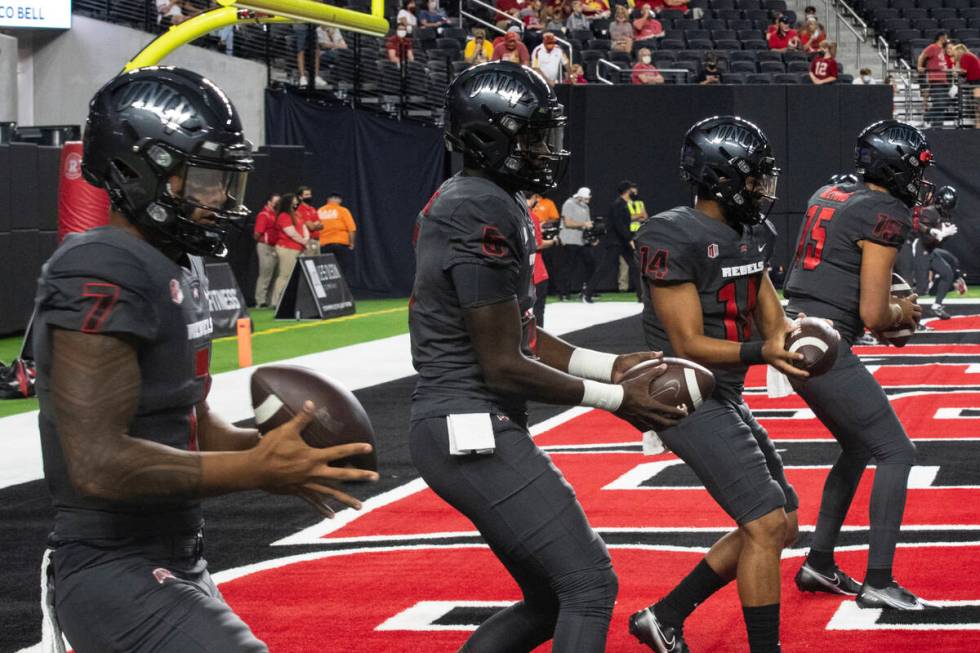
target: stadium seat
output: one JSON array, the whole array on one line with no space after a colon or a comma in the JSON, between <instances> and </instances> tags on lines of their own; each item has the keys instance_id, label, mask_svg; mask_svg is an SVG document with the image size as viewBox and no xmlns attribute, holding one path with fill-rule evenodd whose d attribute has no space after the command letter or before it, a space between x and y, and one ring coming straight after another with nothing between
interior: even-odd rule
<instances>
[{"instance_id":1,"label":"stadium seat","mask_svg":"<svg viewBox=\"0 0 980 653\"><path fill-rule=\"evenodd\" d=\"M960 29L967 29L967 20L962 18L946 18L944 19L940 19L939 24L940 28L953 32Z\"/></svg>"},{"instance_id":2,"label":"stadium seat","mask_svg":"<svg viewBox=\"0 0 980 653\"><path fill-rule=\"evenodd\" d=\"M709 30L697 28L684 29L684 35L687 40L707 40L711 38L711 35Z\"/></svg>"},{"instance_id":3,"label":"stadium seat","mask_svg":"<svg viewBox=\"0 0 980 653\"><path fill-rule=\"evenodd\" d=\"M755 73L747 76L746 83L751 84L772 84L772 77L768 74Z\"/></svg>"},{"instance_id":4,"label":"stadium seat","mask_svg":"<svg viewBox=\"0 0 980 653\"><path fill-rule=\"evenodd\" d=\"M625 68L630 68L634 64L630 53L624 52L610 52L608 58L609 61Z\"/></svg>"},{"instance_id":5,"label":"stadium seat","mask_svg":"<svg viewBox=\"0 0 980 653\"><path fill-rule=\"evenodd\" d=\"M701 20L701 27L711 31L727 29L728 28L726 20L717 18L707 18Z\"/></svg>"},{"instance_id":6,"label":"stadium seat","mask_svg":"<svg viewBox=\"0 0 980 653\"><path fill-rule=\"evenodd\" d=\"M765 0L762 7L768 11L778 11L783 13L787 13L787 5L785 0Z\"/></svg>"},{"instance_id":7,"label":"stadium seat","mask_svg":"<svg viewBox=\"0 0 980 653\"><path fill-rule=\"evenodd\" d=\"M444 27L442 30L441 36L447 38L452 38L456 39L465 45L468 35L465 29L457 27Z\"/></svg>"},{"instance_id":8,"label":"stadium seat","mask_svg":"<svg viewBox=\"0 0 980 653\"><path fill-rule=\"evenodd\" d=\"M798 74L782 73L780 74L775 74L773 77L773 83L778 84L800 84L801 82L800 76Z\"/></svg>"},{"instance_id":9,"label":"stadium seat","mask_svg":"<svg viewBox=\"0 0 980 653\"><path fill-rule=\"evenodd\" d=\"M957 10L948 8L939 7L930 9L930 16L937 20L943 20L957 17ZM920 4L919 7L924 6Z\"/></svg>"},{"instance_id":10,"label":"stadium seat","mask_svg":"<svg viewBox=\"0 0 980 653\"><path fill-rule=\"evenodd\" d=\"M715 41L722 40L738 40L738 33L736 30L726 29L719 29L717 30L711 30L711 39Z\"/></svg>"},{"instance_id":11,"label":"stadium seat","mask_svg":"<svg viewBox=\"0 0 980 653\"><path fill-rule=\"evenodd\" d=\"M743 12L738 9L722 9L715 11L715 17L726 21L737 20L743 18Z\"/></svg>"},{"instance_id":12,"label":"stadium seat","mask_svg":"<svg viewBox=\"0 0 980 653\"><path fill-rule=\"evenodd\" d=\"M809 54L800 51L788 50L781 53L783 62L788 63L792 61L804 61L809 63Z\"/></svg>"},{"instance_id":13,"label":"stadium seat","mask_svg":"<svg viewBox=\"0 0 980 653\"><path fill-rule=\"evenodd\" d=\"M716 45L709 39L687 39L687 49L693 49L708 50L712 49Z\"/></svg>"},{"instance_id":14,"label":"stadium seat","mask_svg":"<svg viewBox=\"0 0 980 653\"><path fill-rule=\"evenodd\" d=\"M757 51L750 51L740 50L738 51L730 51L728 54L729 61L733 63L737 61L746 61L750 62L754 65L757 59Z\"/></svg>"},{"instance_id":15,"label":"stadium seat","mask_svg":"<svg viewBox=\"0 0 980 653\"><path fill-rule=\"evenodd\" d=\"M955 30L952 35L955 39L964 41L980 39L980 28L963 28Z\"/></svg>"},{"instance_id":16,"label":"stadium seat","mask_svg":"<svg viewBox=\"0 0 980 653\"><path fill-rule=\"evenodd\" d=\"M765 50L767 51L757 53L756 60L760 62L767 61L782 61L782 53L769 50Z\"/></svg>"},{"instance_id":17,"label":"stadium seat","mask_svg":"<svg viewBox=\"0 0 980 653\"><path fill-rule=\"evenodd\" d=\"M733 73L729 72L722 75L722 83L727 84L745 84L747 76L743 74L737 73Z\"/></svg>"},{"instance_id":18,"label":"stadium seat","mask_svg":"<svg viewBox=\"0 0 980 653\"><path fill-rule=\"evenodd\" d=\"M744 12L744 17L753 21L753 23L760 23L763 25L767 25L770 23L770 19L768 10L762 9L758 9L756 10L748 10Z\"/></svg>"},{"instance_id":19,"label":"stadium seat","mask_svg":"<svg viewBox=\"0 0 980 653\"><path fill-rule=\"evenodd\" d=\"M668 61L673 61L677 59L679 51L677 50L669 50L663 51L654 51L654 58L656 59Z\"/></svg>"},{"instance_id":20,"label":"stadium seat","mask_svg":"<svg viewBox=\"0 0 980 653\"><path fill-rule=\"evenodd\" d=\"M714 48L721 50L738 50L741 46L741 41L737 40L719 39L714 41Z\"/></svg>"},{"instance_id":21,"label":"stadium seat","mask_svg":"<svg viewBox=\"0 0 980 653\"><path fill-rule=\"evenodd\" d=\"M605 39L596 39L595 38L587 40L587 48L593 50L601 50L606 51L610 50L612 44L611 40Z\"/></svg>"},{"instance_id":22,"label":"stadium seat","mask_svg":"<svg viewBox=\"0 0 980 653\"><path fill-rule=\"evenodd\" d=\"M854 79L852 75L848 74L838 74L838 83L843 84L852 84Z\"/></svg>"},{"instance_id":23,"label":"stadium seat","mask_svg":"<svg viewBox=\"0 0 980 653\"><path fill-rule=\"evenodd\" d=\"M758 72L757 66L754 62L742 61L731 61L729 67L731 72L738 73L753 74Z\"/></svg>"},{"instance_id":24,"label":"stadium seat","mask_svg":"<svg viewBox=\"0 0 980 653\"><path fill-rule=\"evenodd\" d=\"M792 73L809 73L809 63L805 61L791 61L786 64L786 68L787 72Z\"/></svg>"},{"instance_id":25,"label":"stadium seat","mask_svg":"<svg viewBox=\"0 0 980 653\"><path fill-rule=\"evenodd\" d=\"M944 7L954 8L960 10L965 9L971 7L974 3L970 0L944 0Z\"/></svg>"},{"instance_id":26,"label":"stadium seat","mask_svg":"<svg viewBox=\"0 0 980 653\"><path fill-rule=\"evenodd\" d=\"M767 51L768 49L768 45L766 41L760 39L758 40L742 40L742 48L746 50Z\"/></svg>"},{"instance_id":27,"label":"stadium seat","mask_svg":"<svg viewBox=\"0 0 980 653\"><path fill-rule=\"evenodd\" d=\"M593 32L590 30L574 30L569 32L569 36L582 42L586 42L594 38Z\"/></svg>"},{"instance_id":28,"label":"stadium seat","mask_svg":"<svg viewBox=\"0 0 980 653\"><path fill-rule=\"evenodd\" d=\"M690 30L698 30L702 29L701 22L699 20L683 18L684 19L678 19L673 21L672 28L673 30L686 32Z\"/></svg>"},{"instance_id":29,"label":"stadium seat","mask_svg":"<svg viewBox=\"0 0 980 653\"><path fill-rule=\"evenodd\" d=\"M784 73L786 69L785 65L780 61L759 61L758 66L759 73Z\"/></svg>"},{"instance_id":30,"label":"stadium seat","mask_svg":"<svg viewBox=\"0 0 980 653\"><path fill-rule=\"evenodd\" d=\"M675 9L663 9L658 16L661 21L665 19L674 20L684 19L684 14L681 10Z\"/></svg>"},{"instance_id":31,"label":"stadium seat","mask_svg":"<svg viewBox=\"0 0 980 653\"><path fill-rule=\"evenodd\" d=\"M452 38L441 37L436 39L436 49L454 49L462 50L466 43L460 43L458 39Z\"/></svg>"},{"instance_id":32,"label":"stadium seat","mask_svg":"<svg viewBox=\"0 0 980 653\"><path fill-rule=\"evenodd\" d=\"M727 23L728 29L737 30L735 31L748 30L753 29L753 24L752 20L745 18L736 19L728 20Z\"/></svg>"},{"instance_id":33,"label":"stadium seat","mask_svg":"<svg viewBox=\"0 0 980 653\"><path fill-rule=\"evenodd\" d=\"M678 38L666 37L659 42L659 46L661 50L681 50L686 47L684 42Z\"/></svg>"}]
</instances>

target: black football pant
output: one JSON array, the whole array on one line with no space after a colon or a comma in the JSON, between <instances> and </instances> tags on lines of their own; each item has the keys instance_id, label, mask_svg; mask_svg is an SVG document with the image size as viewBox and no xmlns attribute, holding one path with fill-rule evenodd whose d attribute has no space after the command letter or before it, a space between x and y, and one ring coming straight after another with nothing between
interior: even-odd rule
<instances>
[{"instance_id":1,"label":"black football pant","mask_svg":"<svg viewBox=\"0 0 980 653\"><path fill-rule=\"evenodd\" d=\"M829 473L824 488L812 548L821 551L834 551L839 533L862 475L869 461L874 458L877 464L871 496L870 515L869 569L891 569L905 506L908 478L914 459L915 449L881 387L845 342L841 342L836 363L829 372L798 385L798 392L840 444L842 452Z\"/></svg>"},{"instance_id":2,"label":"black football pant","mask_svg":"<svg viewBox=\"0 0 980 653\"><path fill-rule=\"evenodd\" d=\"M210 576L192 537L113 546L103 541L97 545L77 542L56 545L51 557L53 602L60 627L77 653L106 653L112 651L167 653L268 653L267 648L225 602Z\"/></svg>"},{"instance_id":3,"label":"black football pant","mask_svg":"<svg viewBox=\"0 0 980 653\"><path fill-rule=\"evenodd\" d=\"M934 303L941 305L953 286L954 281L961 275L959 268L959 262L955 255L944 249L937 248L932 251L929 263L933 274Z\"/></svg>"},{"instance_id":4,"label":"black football pant","mask_svg":"<svg viewBox=\"0 0 980 653\"><path fill-rule=\"evenodd\" d=\"M525 428L508 419L492 415L496 449L491 455L450 456L445 417L423 419L412 423L410 439L411 457L423 478L436 493L473 522L489 546L521 588L523 600L495 614L474 632L460 651L467 653L526 653L552 638L555 653L598 653L604 651L609 623L619 586L604 542L592 529L571 487L548 457L534 444ZM471 573L466 569L446 569L448 575Z\"/></svg>"},{"instance_id":5,"label":"black football pant","mask_svg":"<svg viewBox=\"0 0 980 653\"><path fill-rule=\"evenodd\" d=\"M561 295L576 295L583 292L585 283L590 279L593 273L595 264L593 258L591 246L575 245L561 245L559 249L560 268L556 284Z\"/></svg>"},{"instance_id":6,"label":"black football pant","mask_svg":"<svg viewBox=\"0 0 980 653\"><path fill-rule=\"evenodd\" d=\"M352 283L354 253L347 245L334 244L326 245L321 248L321 254L333 254L348 284Z\"/></svg>"},{"instance_id":7,"label":"black football pant","mask_svg":"<svg viewBox=\"0 0 980 653\"><path fill-rule=\"evenodd\" d=\"M535 319L536 325L539 329L544 327L544 315L549 286L549 279L535 285L536 299L533 308L533 312Z\"/></svg>"},{"instance_id":8,"label":"black football pant","mask_svg":"<svg viewBox=\"0 0 980 653\"><path fill-rule=\"evenodd\" d=\"M613 245L601 244L594 249L596 260L595 269L588 282L585 292L586 296L591 297L601 289L599 285L608 280L612 280L614 288L618 289L617 284L620 257L625 259L629 267L629 279L634 288L638 288L637 266L633 249L625 243L618 243Z\"/></svg>"}]
</instances>

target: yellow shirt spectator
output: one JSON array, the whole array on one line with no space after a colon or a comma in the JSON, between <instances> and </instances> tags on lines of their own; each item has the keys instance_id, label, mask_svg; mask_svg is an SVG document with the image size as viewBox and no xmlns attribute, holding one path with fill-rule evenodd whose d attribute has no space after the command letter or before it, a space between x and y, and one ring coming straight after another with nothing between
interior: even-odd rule
<instances>
[{"instance_id":1,"label":"yellow shirt spectator","mask_svg":"<svg viewBox=\"0 0 980 653\"><path fill-rule=\"evenodd\" d=\"M492 60L494 51L492 43L484 37L479 39L482 45L479 57L475 57L476 54L477 40L473 38L469 38L465 46L463 56L467 62L477 63Z\"/></svg>"},{"instance_id":2,"label":"yellow shirt spectator","mask_svg":"<svg viewBox=\"0 0 980 653\"><path fill-rule=\"evenodd\" d=\"M321 247L333 244L347 246L353 249L356 226L350 211L341 205L340 197L331 197L326 204L318 209L318 216L323 226L319 235Z\"/></svg>"}]
</instances>

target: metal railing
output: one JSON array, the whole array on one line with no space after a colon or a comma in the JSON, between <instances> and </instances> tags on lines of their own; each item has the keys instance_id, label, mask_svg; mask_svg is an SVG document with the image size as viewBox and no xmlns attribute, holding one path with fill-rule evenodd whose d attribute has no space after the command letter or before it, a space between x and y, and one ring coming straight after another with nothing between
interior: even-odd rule
<instances>
[{"instance_id":1,"label":"metal railing","mask_svg":"<svg viewBox=\"0 0 980 653\"><path fill-rule=\"evenodd\" d=\"M880 34L875 41L877 48L877 55L881 61L882 71L881 79L883 80L887 79L888 71L888 67L890 63L890 47L887 41Z\"/></svg>"},{"instance_id":2,"label":"metal railing","mask_svg":"<svg viewBox=\"0 0 980 653\"><path fill-rule=\"evenodd\" d=\"M856 54L856 70L862 69L862 46L868 43L870 31L868 26L855 10L843 0L835 0L832 6L835 14L836 40L840 45L840 26L842 23L855 38ZM860 27L860 31L853 26L851 22L856 22ZM838 10L839 7L843 8L843 11Z\"/></svg>"}]
</instances>

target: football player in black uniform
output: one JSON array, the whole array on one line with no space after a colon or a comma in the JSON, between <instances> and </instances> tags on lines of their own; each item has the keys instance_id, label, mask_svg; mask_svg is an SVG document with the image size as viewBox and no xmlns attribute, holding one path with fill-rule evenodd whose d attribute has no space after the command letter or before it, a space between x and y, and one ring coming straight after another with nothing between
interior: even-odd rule
<instances>
[{"instance_id":1,"label":"football player in black uniform","mask_svg":"<svg viewBox=\"0 0 980 653\"><path fill-rule=\"evenodd\" d=\"M859 135L855 155L860 182L823 186L811 197L785 289L790 315L799 312L833 320L842 337L836 364L827 374L796 384L796 389L841 445L842 451L827 477L811 549L795 580L799 589L855 596L862 607L921 610L925 603L893 581L892 564L904 510L907 481L916 451L879 384L851 349L852 342L867 328L877 333L901 325L914 325L922 314L914 296L900 300L890 295L892 269L897 255L912 226L912 210L931 185L923 181L923 174L933 161L927 140L919 130L891 119L872 124ZM833 553L844 520L865 467L872 457L877 460L870 507L870 548L864 584L860 585L836 566Z\"/></svg>"},{"instance_id":2,"label":"football player in black uniform","mask_svg":"<svg viewBox=\"0 0 980 653\"><path fill-rule=\"evenodd\" d=\"M919 210L917 223L919 256L915 260L915 281L925 294L934 294L934 299L930 309L931 313L942 320L947 320L951 317L942 305L946 296L955 286L961 295L966 292L966 285L956 256L940 246L945 239L958 234L958 230L951 217L957 203L958 195L956 189L950 186L943 186L937 190L932 202ZM929 275L932 271L932 280L929 284Z\"/></svg>"},{"instance_id":3,"label":"football player in black uniform","mask_svg":"<svg viewBox=\"0 0 980 653\"><path fill-rule=\"evenodd\" d=\"M555 186L568 153L562 147L565 113L548 84L532 69L505 61L474 65L453 80L447 95L446 138L450 148L464 156L464 170L443 183L419 216L416 228L417 271L410 307L410 327L413 361L420 377L413 397L410 441L412 460L432 490L471 520L521 588L523 600L495 614L475 631L461 650L470 653L522 653L552 638L554 652L593 653L603 652L618 584L604 543L588 523L571 487L527 433L526 399L552 403L589 405L612 411L641 428L662 428L683 414L649 399L648 385L665 367L621 385L615 383L635 363L660 357L652 352L616 356L574 347L534 327L532 271L536 242L522 190L543 192ZM465 575L465 568L446 571Z\"/></svg>"},{"instance_id":4,"label":"football player in black uniform","mask_svg":"<svg viewBox=\"0 0 980 653\"><path fill-rule=\"evenodd\" d=\"M234 428L208 409L211 324L202 255L222 256L225 229L248 213L241 203L247 172L252 169L251 150L229 98L209 80L184 69L157 67L127 72L105 85L92 99L84 140L83 170L87 181L108 190L112 206L109 225L69 237L44 266L37 295L34 337L44 470L56 511L46 559L48 581L47 601L67 638L78 653L117 651L194 652L255 652L268 650L226 604L209 575L202 553L201 497L252 489L301 495L326 513L325 494L356 507L356 500L325 484L335 480L376 478L373 472L328 467L330 460L371 449L366 443L320 450L307 447L298 433L312 418L313 406L260 440L257 430Z\"/></svg>"},{"instance_id":5,"label":"football player in black uniform","mask_svg":"<svg viewBox=\"0 0 980 653\"><path fill-rule=\"evenodd\" d=\"M681 176L695 188L695 207L678 207L651 217L639 230L635 242L645 287L643 321L648 346L705 364L715 375L716 387L697 412L658 434L665 444L692 468L713 498L739 526L718 541L683 581L659 602L630 616L629 628L638 639L660 653L682 653L688 650L683 638L683 621L699 604L736 577L752 653L779 651L780 551L796 539L798 498L784 476L781 460L765 430L758 424L741 397L748 365L769 363L788 375L804 378L807 374L791 365L799 356L784 350L785 336L791 328L766 270L772 252L774 229L765 218L774 200L778 172L767 138L757 126L736 116L717 116L695 123L686 135L681 155ZM753 322L760 333L753 337Z\"/></svg>"}]
</instances>

